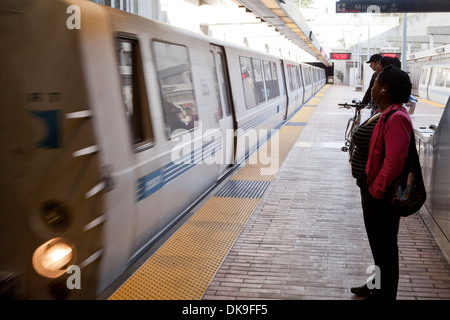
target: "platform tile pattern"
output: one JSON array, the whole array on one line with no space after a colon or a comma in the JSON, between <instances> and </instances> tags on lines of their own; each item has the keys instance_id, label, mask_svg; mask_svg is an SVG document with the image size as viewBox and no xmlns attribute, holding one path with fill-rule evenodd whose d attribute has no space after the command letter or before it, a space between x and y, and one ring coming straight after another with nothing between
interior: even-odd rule
<instances>
[{"instance_id":1,"label":"platform tile pattern","mask_svg":"<svg viewBox=\"0 0 450 320\"><path fill-rule=\"evenodd\" d=\"M341 151L345 127L351 111L338 108L337 104L348 101L358 96L350 87L334 85L325 93L293 148L257 206L254 212L203 296L203 300L220 299L317 299L347 300L356 298L349 291L349 287L363 284L369 275L366 270L373 263L363 223L359 189L352 178L347 154ZM401 300L450 299L450 267L423 221L419 213L401 220L399 235L400 273L399 291L397 298ZM436 107L419 102L412 120L416 127L432 123L440 112Z\"/></svg>"}]
</instances>

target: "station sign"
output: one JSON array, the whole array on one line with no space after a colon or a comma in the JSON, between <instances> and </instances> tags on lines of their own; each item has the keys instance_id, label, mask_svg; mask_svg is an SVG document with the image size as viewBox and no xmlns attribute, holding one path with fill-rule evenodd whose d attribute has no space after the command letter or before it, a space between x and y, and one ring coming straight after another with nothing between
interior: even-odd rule
<instances>
[{"instance_id":1,"label":"station sign","mask_svg":"<svg viewBox=\"0 0 450 320\"><path fill-rule=\"evenodd\" d=\"M336 4L336 13L389 13L412 12L450 12L450 1L448 0L390 0L339 0Z\"/></svg>"},{"instance_id":2,"label":"station sign","mask_svg":"<svg viewBox=\"0 0 450 320\"><path fill-rule=\"evenodd\" d=\"M350 60L351 58L351 53L330 53L330 59L335 60Z\"/></svg>"},{"instance_id":3,"label":"station sign","mask_svg":"<svg viewBox=\"0 0 450 320\"><path fill-rule=\"evenodd\" d=\"M401 53L380 53L380 55L384 57L384 56L388 57L397 58L400 60L401 56Z\"/></svg>"}]
</instances>

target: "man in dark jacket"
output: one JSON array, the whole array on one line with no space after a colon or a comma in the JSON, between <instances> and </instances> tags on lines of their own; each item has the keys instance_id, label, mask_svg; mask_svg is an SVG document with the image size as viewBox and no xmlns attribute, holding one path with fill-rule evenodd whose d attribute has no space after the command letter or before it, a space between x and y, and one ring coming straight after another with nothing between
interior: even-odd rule
<instances>
[{"instance_id":1,"label":"man in dark jacket","mask_svg":"<svg viewBox=\"0 0 450 320\"><path fill-rule=\"evenodd\" d=\"M382 57L380 54L375 54L370 57L370 59L365 63L369 63L372 70L374 70L369 86L367 89L362 101L361 102L362 105L367 105L371 100L371 90L375 81L377 74L378 74L377 67Z\"/></svg>"}]
</instances>

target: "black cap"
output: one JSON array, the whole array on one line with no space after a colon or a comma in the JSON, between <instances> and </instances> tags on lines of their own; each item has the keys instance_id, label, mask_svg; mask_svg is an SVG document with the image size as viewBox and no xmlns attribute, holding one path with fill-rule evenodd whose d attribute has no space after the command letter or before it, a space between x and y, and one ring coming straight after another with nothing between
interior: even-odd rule
<instances>
[{"instance_id":1,"label":"black cap","mask_svg":"<svg viewBox=\"0 0 450 320\"><path fill-rule=\"evenodd\" d=\"M371 56L369 60L370 61L365 62L367 63L376 62L374 61L378 61L383 57L379 54L375 54Z\"/></svg>"}]
</instances>

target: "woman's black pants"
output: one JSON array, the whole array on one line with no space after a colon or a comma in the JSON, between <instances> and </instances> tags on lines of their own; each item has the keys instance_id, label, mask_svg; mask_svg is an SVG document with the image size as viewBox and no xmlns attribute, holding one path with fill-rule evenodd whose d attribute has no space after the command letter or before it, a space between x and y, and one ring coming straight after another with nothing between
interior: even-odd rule
<instances>
[{"instance_id":1,"label":"woman's black pants","mask_svg":"<svg viewBox=\"0 0 450 320\"><path fill-rule=\"evenodd\" d=\"M364 221L367 234L375 265L379 268L380 272L379 278L380 290L375 292L383 299L396 299L399 277L399 261L397 235L398 235L400 216L396 213L395 208L390 205L388 201L376 199L370 194L367 183L358 183L361 192Z\"/></svg>"}]
</instances>

